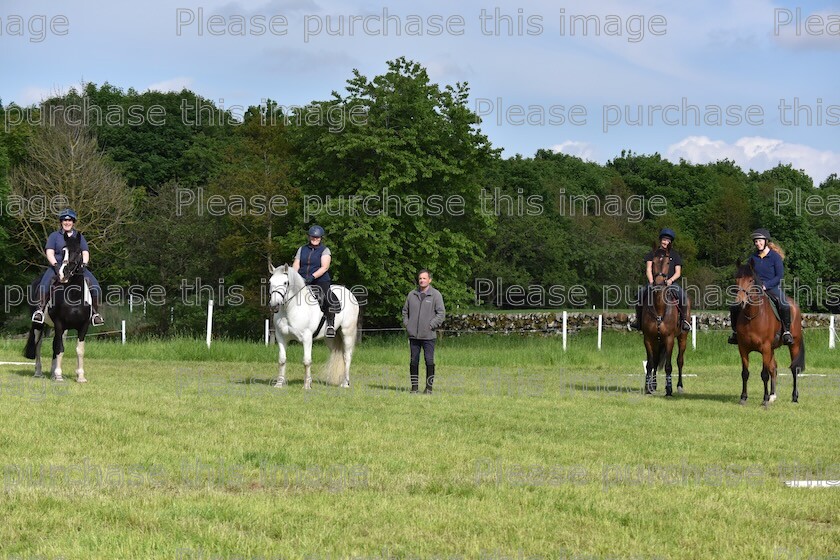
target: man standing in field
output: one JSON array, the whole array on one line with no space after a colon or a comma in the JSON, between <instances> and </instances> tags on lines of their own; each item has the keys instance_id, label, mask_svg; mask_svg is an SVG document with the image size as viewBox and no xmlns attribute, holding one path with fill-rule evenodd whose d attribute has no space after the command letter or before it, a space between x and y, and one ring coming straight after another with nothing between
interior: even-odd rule
<instances>
[{"instance_id":1,"label":"man standing in field","mask_svg":"<svg viewBox=\"0 0 840 560\"><path fill-rule=\"evenodd\" d=\"M426 386L423 394L432 394L435 373L434 352L436 337L436 330L443 324L445 317L445 309L442 296L439 291L431 286L432 279L431 274L427 269L421 269L418 273L417 282L419 286L408 294L402 311L403 317L403 323L409 337L410 353L410 371L411 393L417 393L419 380L419 355L422 347L426 368Z\"/></svg>"}]
</instances>

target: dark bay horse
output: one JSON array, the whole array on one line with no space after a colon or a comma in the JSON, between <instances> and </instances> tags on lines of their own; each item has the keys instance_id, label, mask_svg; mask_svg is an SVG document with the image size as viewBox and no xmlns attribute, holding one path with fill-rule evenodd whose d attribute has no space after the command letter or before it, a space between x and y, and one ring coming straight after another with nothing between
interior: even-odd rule
<instances>
[{"instance_id":1,"label":"dark bay horse","mask_svg":"<svg viewBox=\"0 0 840 560\"><path fill-rule=\"evenodd\" d=\"M48 322L54 327L53 356L51 367L52 376L55 381L63 381L62 368L62 361L64 350L64 334L69 330L76 330L78 335L77 347L77 383L87 383L83 365L85 337L91 321L91 307L86 290L80 238L78 234L69 237L65 234L65 246L57 274L57 284L53 291L52 302L47 311L44 324L32 323L24 354L29 359L35 359L35 377L43 377L40 354ZM37 290L41 278L37 278L30 286L30 301L38 301Z\"/></svg>"},{"instance_id":2,"label":"dark bay horse","mask_svg":"<svg viewBox=\"0 0 840 560\"><path fill-rule=\"evenodd\" d=\"M761 375L764 385L764 394L763 405L766 406L776 400L777 363L773 351L781 345L781 323L774 314L769 297L755 277L755 273L751 264L738 265L736 273L736 281L738 289L736 303L741 307L735 328L742 365L742 379L743 383L740 404L747 404L747 383L749 376L749 354L754 351L761 353L763 365ZM793 300L789 300L791 311L791 320L790 331L795 342L790 346L791 368L793 380L792 401L798 403L797 375L805 370L805 344L802 330L800 309ZM770 389L768 392L768 381L770 381Z\"/></svg>"},{"instance_id":3,"label":"dark bay horse","mask_svg":"<svg viewBox=\"0 0 840 560\"><path fill-rule=\"evenodd\" d=\"M672 396L672 363L671 358L675 341L678 345L678 380L677 389L679 393L683 393L683 374L684 356L688 333L683 331L680 324L679 307L676 295L665 283L669 275L670 251L660 248L653 253L652 270L654 277L654 287L646 292L642 304L642 315L640 323L647 355L645 383L645 394L652 394L656 389L656 380L657 370L664 367L666 374L666 396Z\"/></svg>"}]
</instances>

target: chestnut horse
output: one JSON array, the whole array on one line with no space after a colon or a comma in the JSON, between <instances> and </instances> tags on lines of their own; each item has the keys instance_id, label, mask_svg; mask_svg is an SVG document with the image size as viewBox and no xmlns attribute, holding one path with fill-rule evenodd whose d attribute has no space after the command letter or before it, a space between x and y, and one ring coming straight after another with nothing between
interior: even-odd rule
<instances>
[{"instance_id":1,"label":"chestnut horse","mask_svg":"<svg viewBox=\"0 0 840 560\"><path fill-rule=\"evenodd\" d=\"M755 277L755 272L751 264L738 265L736 273L737 292L736 303L741 307L735 328L742 365L742 379L743 383L740 404L747 404L747 383L749 376L749 354L754 351L761 353L763 364L761 375L764 385L763 407L776 400L777 363L773 351L781 345L781 323L774 314L769 297ZM798 402L797 375L805 370L805 346L801 321L801 313L796 303L790 298L791 320L790 331L795 342L790 346L791 370L793 379L792 402ZM770 381L770 389L768 392L768 381Z\"/></svg>"},{"instance_id":2,"label":"chestnut horse","mask_svg":"<svg viewBox=\"0 0 840 560\"><path fill-rule=\"evenodd\" d=\"M644 341L647 357L645 384L645 394L652 394L656 389L656 380L657 370L664 367L666 374L666 396L672 396L672 365L671 358L675 341L678 345L677 363L678 367L678 380L677 389L679 393L683 393L683 375L684 355L687 342L687 332L682 331L679 313L679 305L675 294L665 283L669 275L670 251L660 248L655 251L652 263L652 270L654 277L654 287L646 291L642 305L641 329L644 334Z\"/></svg>"}]
</instances>

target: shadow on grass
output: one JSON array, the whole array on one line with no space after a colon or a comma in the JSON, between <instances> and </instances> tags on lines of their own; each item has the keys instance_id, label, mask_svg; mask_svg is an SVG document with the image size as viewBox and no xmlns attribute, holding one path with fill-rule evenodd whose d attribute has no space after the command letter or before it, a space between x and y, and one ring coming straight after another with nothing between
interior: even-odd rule
<instances>
[{"instance_id":1,"label":"shadow on grass","mask_svg":"<svg viewBox=\"0 0 840 560\"><path fill-rule=\"evenodd\" d=\"M273 377L269 378L249 378L242 380L235 381L234 384L241 385L264 385L273 387L276 382L277 377ZM295 386L300 385L301 387L304 383L303 379L286 379L286 386ZM313 379L313 384L326 384Z\"/></svg>"}]
</instances>

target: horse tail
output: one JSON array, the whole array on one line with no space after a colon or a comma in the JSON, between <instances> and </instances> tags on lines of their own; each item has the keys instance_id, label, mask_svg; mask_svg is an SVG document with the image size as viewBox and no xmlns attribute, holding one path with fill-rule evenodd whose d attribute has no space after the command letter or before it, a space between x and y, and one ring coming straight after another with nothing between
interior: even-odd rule
<instances>
[{"instance_id":1,"label":"horse tail","mask_svg":"<svg viewBox=\"0 0 840 560\"><path fill-rule=\"evenodd\" d=\"M665 367L667 360L668 356L664 340L660 340L659 345L659 356L657 369L661 370Z\"/></svg>"},{"instance_id":2,"label":"horse tail","mask_svg":"<svg viewBox=\"0 0 840 560\"><path fill-rule=\"evenodd\" d=\"M26 345L24 351L24 357L28 359L36 359L36 351L35 328L33 324L30 329Z\"/></svg>"},{"instance_id":3,"label":"horse tail","mask_svg":"<svg viewBox=\"0 0 840 560\"><path fill-rule=\"evenodd\" d=\"M805 343L804 336L800 336L799 353L793 361L792 359L791 367L791 371L797 374L801 373L805 371Z\"/></svg>"},{"instance_id":4,"label":"horse tail","mask_svg":"<svg viewBox=\"0 0 840 560\"><path fill-rule=\"evenodd\" d=\"M330 347L330 354L329 359L325 367L326 368L325 377L328 384L338 386L344 382L345 371L344 346L341 335L338 335L335 340L338 341Z\"/></svg>"}]
</instances>

